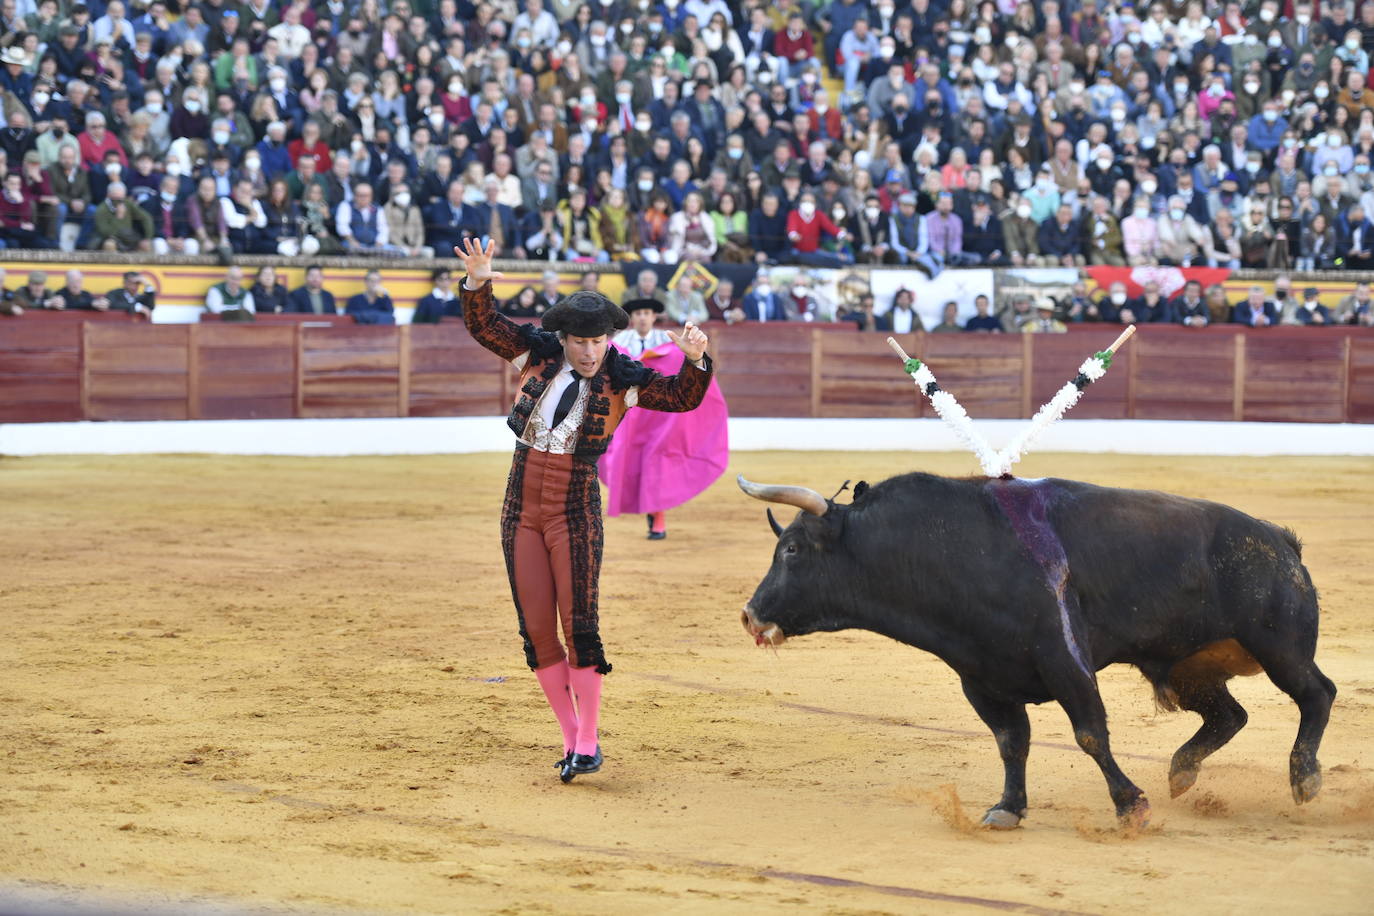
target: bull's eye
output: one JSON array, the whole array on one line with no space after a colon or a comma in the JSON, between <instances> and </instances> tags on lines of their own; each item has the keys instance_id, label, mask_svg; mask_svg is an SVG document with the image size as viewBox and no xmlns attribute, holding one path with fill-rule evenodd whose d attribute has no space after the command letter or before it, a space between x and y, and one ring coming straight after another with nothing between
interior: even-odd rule
<instances>
[{"instance_id":1,"label":"bull's eye","mask_svg":"<svg viewBox=\"0 0 1374 916\"><path fill-rule=\"evenodd\" d=\"M783 550L784 554L789 556L797 554L798 550L797 546L794 544L787 544Z\"/></svg>"}]
</instances>

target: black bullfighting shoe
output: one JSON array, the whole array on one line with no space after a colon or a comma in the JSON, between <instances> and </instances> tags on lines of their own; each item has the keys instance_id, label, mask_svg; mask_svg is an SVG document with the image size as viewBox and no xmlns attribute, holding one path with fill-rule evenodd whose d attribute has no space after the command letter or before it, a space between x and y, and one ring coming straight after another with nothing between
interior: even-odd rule
<instances>
[{"instance_id":1,"label":"black bullfighting shoe","mask_svg":"<svg viewBox=\"0 0 1374 916\"><path fill-rule=\"evenodd\" d=\"M647 539L652 540L659 540L666 539L666 532L662 531L651 531L647 534Z\"/></svg>"},{"instance_id":2,"label":"black bullfighting shoe","mask_svg":"<svg viewBox=\"0 0 1374 916\"><path fill-rule=\"evenodd\" d=\"M593 755L573 754L570 763L570 767L575 774L580 775L594 773L600 770L603 763L602 754L598 745Z\"/></svg>"},{"instance_id":3,"label":"black bullfighting shoe","mask_svg":"<svg viewBox=\"0 0 1374 916\"><path fill-rule=\"evenodd\" d=\"M572 754L562 769L560 775L562 782L569 783L576 776L598 772L603 764L603 758L599 746L598 746L594 755Z\"/></svg>"},{"instance_id":4,"label":"black bullfighting shoe","mask_svg":"<svg viewBox=\"0 0 1374 916\"><path fill-rule=\"evenodd\" d=\"M556 769L561 769L569 764L573 755L573 751L568 751L563 758L557 761L554 765Z\"/></svg>"}]
</instances>

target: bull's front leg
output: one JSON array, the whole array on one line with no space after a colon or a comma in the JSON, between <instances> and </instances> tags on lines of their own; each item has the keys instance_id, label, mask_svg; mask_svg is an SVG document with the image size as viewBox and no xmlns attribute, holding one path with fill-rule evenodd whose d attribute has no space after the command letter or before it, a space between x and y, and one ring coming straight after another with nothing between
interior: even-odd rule
<instances>
[{"instance_id":1,"label":"bull's front leg","mask_svg":"<svg viewBox=\"0 0 1374 916\"><path fill-rule=\"evenodd\" d=\"M992 697L968 680L962 679L963 691L975 710L991 730L997 743L1004 767L1004 787L1001 799L984 814L981 824L992 829L1014 829L1027 814L1027 801L1025 785L1026 764L1030 743L1030 725L1024 705Z\"/></svg>"}]
</instances>

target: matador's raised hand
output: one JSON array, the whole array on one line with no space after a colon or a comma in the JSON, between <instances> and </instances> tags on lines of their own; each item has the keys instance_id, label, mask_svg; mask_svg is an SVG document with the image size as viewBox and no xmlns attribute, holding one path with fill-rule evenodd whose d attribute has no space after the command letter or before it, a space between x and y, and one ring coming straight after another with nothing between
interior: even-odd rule
<instances>
[{"instance_id":1,"label":"matador's raised hand","mask_svg":"<svg viewBox=\"0 0 1374 916\"><path fill-rule=\"evenodd\" d=\"M668 330L668 335L684 354L687 360L694 363L701 360L707 349L708 339L704 332L692 322L688 321L685 324L681 333Z\"/></svg>"},{"instance_id":2,"label":"matador's raised hand","mask_svg":"<svg viewBox=\"0 0 1374 916\"><path fill-rule=\"evenodd\" d=\"M486 280L503 279L504 275L500 272L492 270L491 266L495 248L493 240L489 240L484 250L480 240L468 238L454 248L455 255L463 261L468 280L464 283L471 289L478 289Z\"/></svg>"}]
</instances>

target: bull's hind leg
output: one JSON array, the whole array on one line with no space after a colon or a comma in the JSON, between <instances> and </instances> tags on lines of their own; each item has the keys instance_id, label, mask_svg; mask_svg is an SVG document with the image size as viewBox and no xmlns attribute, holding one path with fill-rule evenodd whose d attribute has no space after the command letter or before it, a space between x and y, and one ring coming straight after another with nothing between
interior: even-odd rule
<instances>
[{"instance_id":1,"label":"bull's hind leg","mask_svg":"<svg viewBox=\"0 0 1374 916\"><path fill-rule=\"evenodd\" d=\"M1247 721L1247 713L1228 691L1224 674L1215 674L1212 679L1204 680L1197 679L1180 681L1170 680L1170 687L1176 692L1179 707L1202 715L1203 722L1198 731L1176 751L1172 759L1169 776L1171 797L1178 797L1195 783L1201 762L1223 746L1243 728Z\"/></svg>"},{"instance_id":2,"label":"bull's hind leg","mask_svg":"<svg viewBox=\"0 0 1374 916\"><path fill-rule=\"evenodd\" d=\"M1041 671L1053 695L1069 716L1077 743L1098 765L1107 783L1119 819L1126 827L1142 827L1148 822L1150 806L1144 794L1121 770L1110 752L1106 714L1095 680L1080 669L1062 665L1052 671Z\"/></svg>"},{"instance_id":3,"label":"bull's hind leg","mask_svg":"<svg viewBox=\"0 0 1374 916\"><path fill-rule=\"evenodd\" d=\"M1296 740L1290 755L1290 782L1295 803L1302 804L1315 798L1323 784L1317 753L1336 693L1336 687L1320 670L1311 658L1298 656L1296 648L1278 646L1272 651L1266 651L1267 647L1247 646L1262 666L1272 682L1294 700L1300 711L1300 723Z\"/></svg>"},{"instance_id":4,"label":"bull's hind leg","mask_svg":"<svg viewBox=\"0 0 1374 916\"><path fill-rule=\"evenodd\" d=\"M986 812L981 822L983 826L993 829L1014 829L1026 815L1027 803L1025 784L1026 763L1030 744L1030 726L1024 705L992 697L965 679L962 683L965 695L994 735L1004 767L1004 789L1000 801Z\"/></svg>"}]
</instances>

